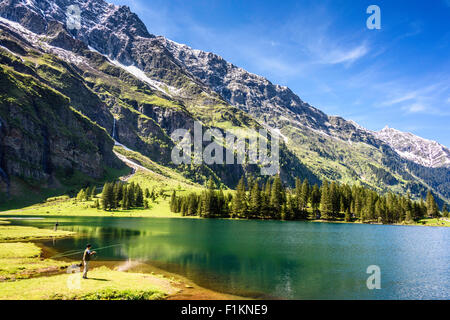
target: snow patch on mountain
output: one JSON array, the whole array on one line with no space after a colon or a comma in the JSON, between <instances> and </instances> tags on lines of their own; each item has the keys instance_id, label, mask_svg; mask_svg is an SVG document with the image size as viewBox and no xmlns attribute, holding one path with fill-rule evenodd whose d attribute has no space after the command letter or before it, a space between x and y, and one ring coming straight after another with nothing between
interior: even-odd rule
<instances>
[{"instance_id":1,"label":"snow patch on mountain","mask_svg":"<svg viewBox=\"0 0 450 320\"><path fill-rule=\"evenodd\" d=\"M446 167L450 168L450 149L438 143L438 142L422 138L411 133L400 131L387 126L379 132L374 132L377 138L383 141L389 145L402 157L424 166L433 168L442 167Z\"/></svg>"},{"instance_id":2,"label":"snow patch on mountain","mask_svg":"<svg viewBox=\"0 0 450 320\"><path fill-rule=\"evenodd\" d=\"M122 64L116 60L110 60L113 64L125 70L133 75L140 80L147 83L152 87L167 95L171 96L176 95L180 93L180 89L173 87L163 83L156 80L151 79L146 75L144 71L133 65L127 66L126 66Z\"/></svg>"}]
</instances>

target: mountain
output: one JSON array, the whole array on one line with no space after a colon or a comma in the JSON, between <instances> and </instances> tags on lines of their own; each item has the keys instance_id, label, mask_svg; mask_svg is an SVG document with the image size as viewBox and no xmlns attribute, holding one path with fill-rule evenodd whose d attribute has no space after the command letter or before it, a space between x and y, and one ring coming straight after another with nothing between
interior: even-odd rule
<instances>
[{"instance_id":1,"label":"mountain","mask_svg":"<svg viewBox=\"0 0 450 320\"><path fill-rule=\"evenodd\" d=\"M450 150L437 142L425 139L417 136L411 133L406 133L386 126L385 128L375 134L378 138L388 144L401 156L423 166L433 168L442 168L440 167L449 168L450 166Z\"/></svg>"},{"instance_id":2,"label":"mountain","mask_svg":"<svg viewBox=\"0 0 450 320\"><path fill-rule=\"evenodd\" d=\"M420 140L385 132L373 132L340 117L328 115L303 101L287 87L280 86L231 64L216 54L200 51L151 34L140 20L128 7L109 4L102 0L0 0L0 52L2 69L28 75L39 84L50 88L68 99L70 106L123 145L146 156L164 166L172 167L194 181L201 182L209 176L229 187L234 187L242 173L258 174L258 165L221 165L174 166L169 159L174 144L169 135L178 128L192 129L194 121L199 120L205 127L218 129L222 132L237 132L241 129L267 128L272 135L279 135L284 139L281 148L281 175L286 184L293 185L294 177L307 178L313 183L325 179L354 184L358 183L383 192L410 193L415 197L422 197L429 188L444 201L450 200L450 169L448 165L448 149L442 146L442 153L437 150L439 145L422 139L420 149L411 145ZM70 29L67 25L67 9L75 4L81 10L80 29ZM15 176L15 172L2 159L1 166L5 176Z\"/></svg>"}]
</instances>

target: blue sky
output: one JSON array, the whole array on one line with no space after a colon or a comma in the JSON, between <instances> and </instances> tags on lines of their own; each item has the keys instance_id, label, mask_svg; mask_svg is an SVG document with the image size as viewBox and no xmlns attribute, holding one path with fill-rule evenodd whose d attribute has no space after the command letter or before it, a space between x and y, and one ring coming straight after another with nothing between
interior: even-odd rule
<instances>
[{"instance_id":1,"label":"blue sky","mask_svg":"<svg viewBox=\"0 0 450 320\"><path fill-rule=\"evenodd\" d=\"M424 137L450 146L450 0L434 0L430 1L408 0L369 1L341 0L320 1L316 0L293 1L233 0L113 0L115 4L128 5L145 23L150 32L190 46L194 48L216 53L233 63L251 72L264 76L274 83L288 86L305 101L331 115L339 115L356 121L368 129L379 130L386 125ZM370 30L366 27L367 7L374 4L381 8L381 30Z\"/></svg>"}]
</instances>

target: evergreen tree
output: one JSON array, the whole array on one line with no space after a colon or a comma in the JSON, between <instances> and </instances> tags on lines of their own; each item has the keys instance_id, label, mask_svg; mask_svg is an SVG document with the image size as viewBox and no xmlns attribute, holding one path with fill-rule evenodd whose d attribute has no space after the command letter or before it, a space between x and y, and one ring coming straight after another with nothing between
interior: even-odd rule
<instances>
[{"instance_id":1,"label":"evergreen tree","mask_svg":"<svg viewBox=\"0 0 450 320\"><path fill-rule=\"evenodd\" d=\"M91 199L97 198L96 197L96 187L94 186L92 186L90 194Z\"/></svg>"},{"instance_id":2,"label":"evergreen tree","mask_svg":"<svg viewBox=\"0 0 450 320\"><path fill-rule=\"evenodd\" d=\"M444 204L443 207L442 212L442 216L448 218L449 218L449 213L447 208L447 204Z\"/></svg>"},{"instance_id":3,"label":"evergreen tree","mask_svg":"<svg viewBox=\"0 0 450 320\"><path fill-rule=\"evenodd\" d=\"M102 204L103 210L111 210L113 206L113 200L114 202L113 193L113 187L111 183L105 183L102 193Z\"/></svg>"},{"instance_id":4,"label":"evergreen tree","mask_svg":"<svg viewBox=\"0 0 450 320\"><path fill-rule=\"evenodd\" d=\"M427 198L426 203L427 201L427 215L433 218L437 218L439 216L439 212L438 207L436 203L435 199L431 192L432 191L428 191Z\"/></svg>"},{"instance_id":5,"label":"evergreen tree","mask_svg":"<svg viewBox=\"0 0 450 320\"><path fill-rule=\"evenodd\" d=\"M150 195L150 199L151 197L152 202L155 202L156 198L156 194L154 190L154 189L153 187Z\"/></svg>"},{"instance_id":6,"label":"evergreen tree","mask_svg":"<svg viewBox=\"0 0 450 320\"><path fill-rule=\"evenodd\" d=\"M197 212L198 205L197 201L197 197L194 193L190 193L188 197L188 207L187 214L190 216L194 216Z\"/></svg>"},{"instance_id":7,"label":"evergreen tree","mask_svg":"<svg viewBox=\"0 0 450 320\"><path fill-rule=\"evenodd\" d=\"M261 215L261 205L262 207L261 191L258 183L255 181L253 184L253 186L250 191L249 208L249 214L251 218L257 217Z\"/></svg>"},{"instance_id":8,"label":"evergreen tree","mask_svg":"<svg viewBox=\"0 0 450 320\"><path fill-rule=\"evenodd\" d=\"M246 195L245 182L244 177L242 177L239 182L236 191L235 195L233 198L233 215L241 218L246 216L247 214L247 206Z\"/></svg>"},{"instance_id":9,"label":"evergreen tree","mask_svg":"<svg viewBox=\"0 0 450 320\"><path fill-rule=\"evenodd\" d=\"M86 190L82 189L78 192L76 199L79 201L85 201L85 191Z\"/></svg>"},{"instance_id":10,"label":"evergreen tree","mask_svg":"<svg viewBox=\"0 0 450 320\"><path fill-rule=\"evenodd\" d=\"M129 208L128 195L128 191L126 186L124 186L123 189L122 206L121 206L123 210L128 210Z\"/></svg>"},{"instance_id":11,"label":"evergreen tree","mask_svg":"<svg viewBox=\"0 0 450 320\"><path fill-rule=\"evenodd\" d=\"M90 199L90 189L88 186L84 191L84 199L82 200L86 201L89 201Z\"/></svg>"},{"instance_id":12,"label":"evergreen tree","mask_svg":"<svg viewBox=\"0 0 450 320\"><path fill-rule=\"evenodd\" d=\"M286 202L285 211L285 220L294 220L299 218L298 213L297 201L293 195L294 194L288 193Z\"/></svg>"},{"instance_id":13,"label":"evergreen tree","mask_svg":"<svg viewBox=\"0 0 450 320\"><path fill-rule=\"evenodd\" d=\"M301 194L301 203L300 201L301 206L298 208L302 211L306 211L308 204L308 200L310 197L310 192L311 192L309 183L308 179L305 178L302 185Z\"/></svg>"},{"instance_id":14,"label":"evergreen tree","mask_svg":"<svg viewBox=\"0 0 450 320\"><path fill-rule=\"evenodd\" d=\"M176 191L174 190L171 197L170 204L170 208L171 212L177 212L177 200Z\"/></svg>"},{"instance_id":15,"label":"evergreen tree","mask_svg":"<svg viewBox=\"0 0 450 320\"><path fill-rule=\"evenodd\" d=\"M314 215L317 215L321 201L321 193L318 185L316 184L315 184L311 193L311 204L313 211Z\"/></svg>"},{"instance_id":16,"label":"evergreen tree","mask_svg":"<svg viewBox=\"0 0 450 320\"><path fill-rule=\"evenodd\" d=\"M280 177L281 176L277 175L274 180L273 184L272 185L270 202L271 208L273 211L273 217L278 219L281 218L281 214L284 197L283 192L284 192Z\"/></svg>"},{"instance_id":17,"label":"evergreen tree","mask_svg":"<svg viewBox=\"0 0 450 320\"><path fill-rule=\"evenodd\" d=\"M351 209L352 197L352 193L351 189L348 185L344 185L343 187L342 185L341 198L341 211L345 213L345 221L349 222L350 220L351 222Z\"/></svg>"},{"instance_id":18,"label":"evergreen tree","mask_svg":"<svg viewBox=\"0 0 450 320\"><path fill-rule=\"evenodd\" d=\"M144 197L143 192L139 184L137 184L135 188L135 206L138 207L143 207L144 205Z\"/></svg>"},{"instance_id":19,"label":"evergreen tree","mask_svg":"<svg viewBox=\"0 0 450 320\"><path fill-rule=\"evenodd\" d=\"M114 208L118 208L119 204L121 199L120 200L121 195L121 191L118 191L122 188L121 187L119 182L116 182L113 186L113 196L112 207Z\"/></svg>"},{"instance_id":20,"label":"evergreen tree","mask_svg":"<svg viewBox=\"0 0 450 320\"><path fill-rule=\"evenodd\" d=\"M340 209L340 197L338 185L334 182L332 182L330 188L329 186L329 191L331 203L331 216L334 217L338 217Z\"/></svg>"},{"instance_id":21,"label":"evergreen tree","mask_svg":"<svg viewBox=\"0 0 450 320\"><path fill-rule=\"evenodd\" d=\"M227 199L225 196L222 188L220 188L220 189L217 196L218 208L218 215L223 216L227 216L228 214L228 206Z\"/></svg>"},{"instance_id":22,"label":"evergreen tree","mask_svg":"<svg viewBox=\"0 0 450 320\"><path fill-rule=\"evenodd\" d=\"M321 196L320 207L322 218L327 219L329 219L332 212L333 207L331 193L328 181L324 180L322 185L321 192Z\"/></svg>"}]
</instances>

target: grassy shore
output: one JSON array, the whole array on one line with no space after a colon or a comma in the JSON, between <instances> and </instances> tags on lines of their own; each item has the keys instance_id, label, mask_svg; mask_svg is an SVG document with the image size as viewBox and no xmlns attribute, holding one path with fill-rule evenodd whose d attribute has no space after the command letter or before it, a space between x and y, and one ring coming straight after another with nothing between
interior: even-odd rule
<instances>
[{"instance_id":1,"label":"grassy shore","mask_svg":"<svg viewBox=\"0 0 450 320\"><path fill-rule=\"evenodd\" d=\"M171 286L169 281L159 281L156 283L154 277L143 274L122 272L112 270L106 267L100 267L89 272L89 279L81 279L81 273L70 274L66 273L52 276L40 277L31 279L15 281L0 282L0 299L6 300L11 299L31 300L38 299L65 299L98 300L112 300L116 299L135 300L147 300L164 299L168 294L172 294L177 291Z\"/></svg>"},{"instance_id":2,"label":"grassy shore","mask_svg":"<svg viewBox=\"0 0 450 320\"><path fill-rule=\"evenodd\" d=\"M164 199L160 197L157 201L150 203L149 209L139 208L134 208L127 210L119 210L106 211L93 208L94 204L94 200L86 201L76 201L73 199L64 199L48 202L38 204L18 210L5 211L0 213L0 217L5 215L24 216L97 216L103 217L107 216L112 217L138 217L161 218L199 218L197 217L183 217L178 213L174 213L170 211L169 196ZM399 224L397 225L414 226L445 227L450 227L450 219L437 219L428 218L408 223ZM343 219L331 220L313 219L308 221L312 222L335 223L354 223L361 224L362 222L358 220L347 222ZM2 223L8 223L0 218L0 229ZM378 224L375 220L372 224ZM184 190L179 192L186 192Z\"/></svg>"},{"instance_id":3,"label":"grassy shore","mask_svg":"<svg viewBox=\"0 0 450 320\"><path fill-rule=\"evenodd\" d=\"M56 231L45 229L40 229L32 227L23 227L4 225L0 225L0 242L11 241L29 241L54 238L59 238L69 236L73 234L73 232L65 231Z\"/></svg>"},{"instance_id":4,"label":"grassy shore","mask_svg":"<svg viewBox=\"0 0 450 320\"><path fill-rule=\"evenodd\" d=\"M67 268L70 264L66 262L47 259L41 259L41 249L32 243L0 243L0 281L23 279L41 275L55 273ZM0 288L0 297L3 293Z\"/></svg>"},{"instance_id":5,"label":"grassy shore","mask_svg":"<svg viewBox=\"0 0 450 320\"><path fill-rule=\"evenodd\" d=\"M0 300L11 299L140 299L162 299L179 291L169 280L165 280L153 275L122 272L103 267L90 271L88 280L81 279L81 273L66 273L67 268L73 263L42 258L42 249L32 242L17 242L27 240L38 240L69 236L74 233L63 231L55 231L30 227L1 225L0 232Z\"/></svg>"},{"instance_id":6,"label":"grassy shore","mask_svg":"<svg viewBox=\"0 0 450 320\"><path fill-rule=\"evenodd\" d=\"M43 250L34 243L30 242L18 242L25 240L36 240L49 239L53 237L64 237L73 235L63 231L54 231L30 227L2 225L0 229L0 237L9 241L0 240L0 300L18 299L23 300L47 299L106 300L146 300L167 299L208 300L206 299L223 300L240 299L242 298L213 291L198 286L187 279L155 268L145 264L125 262L108 262L96 261L92 263L92 270L88 272L89 279L81 279L81 273L68 273L67 270L81 271L73 261L63 261L43 258ZM0 220L7 224L6 220Z\"/></svg>"}]
</instances>

